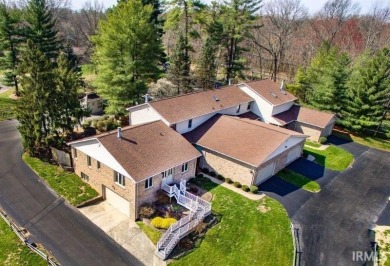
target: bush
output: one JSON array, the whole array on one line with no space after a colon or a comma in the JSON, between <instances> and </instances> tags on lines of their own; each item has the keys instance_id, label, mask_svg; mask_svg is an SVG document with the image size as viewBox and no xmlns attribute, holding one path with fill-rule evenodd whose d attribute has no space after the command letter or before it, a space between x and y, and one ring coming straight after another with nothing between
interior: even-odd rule
<instances>
[{"instance_id":1,"label":"bush","mask_svg":"<svg viewBox=\"0 0 390 266\"><path fill-rule=\"evenodd\" d=\"M327 142L327 138L325 137L320 137L319 140L320 145L321 144L325 144Z\"/></svg>"},{"instance_id":2,"label":"bush","mask_svg":"<svg viewBox=\"0 0 390 266\"><path fill-rule=\"evenodd\" d=\"M242 186L240 182L236 181L235 183L234 181L234 186L237 188L241 188L241 186Z\"/></svg>"},{"instance_id":3,"label":"bush","mask_svg":"<svg viewBox=\"0 0 390 266\"><path fill-rule=\"evenodd\" d=\"M171 199L165 194L166 193L160 190L159 189L156 193L156 203L160 205L162 205L169 204L171 201Z\"/></svg>"},{"instance_id":4,"label":"bush","mask_svg":"<svg viewBox=\"0 0 390 266\"><path fill-rule=\"evenodd\" d=\"M151 224L156 228L163 229L167 229L173 224L177 222L177 220L173 218L168 218L156 217L152 219Z\"/></svg>"},{"instance_id":5,"label":"bush","mask_svg":"<svg viewBox=\"0 0 390 266\"><path fill-rule=\"evenodd\" d=\"M232 179L228 178L225 178L225 182L227 182L229 184L233 183Z\"/></svg>"},{"instance_id":6,"label":"bush","mask_svg":"<svg viewBox=\"0 0 390 266\"><path fill-rule=\"evenodd\" d=\"M249 187L247 185L243 185L242 188L243 191L248 192L250 191Z\"/></svg>"},{"instance_id":7,"label":"bush","mask_svg":"<svg viewBox=\"0 0 390 266\"><path fill-rule=\"evenodd\" d=\"M258 191L258 187L256 186L252 186L254 185L250 186L250 192L253 192L251 193L256 194Z\"/></svg>"},{"instance_id":8,"label":"bush","mask_svg":"<svg viewBox=\"0 0 390 266\"><path fill-rule=\"evenodd\" d=\"M216 177L217 175L214 171L210 171L209 174L211 177Z\"/></svg>"},{"instance_id":9,"label":"bush","mask_svg":"<svg viewBox=\"0 0 390 266\"><path fill-rule=\"evenodd\" d=\"M202 174L197 174L196 177L199 178L203 178L205 176Z\"/></svg>"},{"instance_id":10,"label":"bush","mask_svg":"<svg viewBox=\"0 0 390 266\"><path fill-rule=\"evenodd\" d=\"M202 171L203 173L208 174L209 174L209 169L207 168L203 168Z\"/></svg>"},{"instance_id":11,"label":"bush","mask_svg":"<svg viewBox=\"0 0 390 266\"><path fill-rule=\"evenodd\" d=\"M225 180L224 176L220 175L219 173L217 177L217 178L222 181L226 181Z\"/></svg>"},{"instance_id":12,"label":"bush","mask_svg":"<svg viewBox=\"0 0 390 266\"><path fill-rule=\"evenodd\" d=\"M106 122L104 121L98 121L96 125L96 129L97 127L98 131L103 132L107 131L106 130Z\"/></svg>"},{"instance_id":13,"label":"bush","mask_svg":"<svg viewBox=\"0 0 390 266\"><path fill-rule=\"evenodd\" d=\"M139 209L139 214L140 218L150 218L155 214L156 210L152 204L146 203L147 204L143 204Z\"/></svg>"}]
</instances>

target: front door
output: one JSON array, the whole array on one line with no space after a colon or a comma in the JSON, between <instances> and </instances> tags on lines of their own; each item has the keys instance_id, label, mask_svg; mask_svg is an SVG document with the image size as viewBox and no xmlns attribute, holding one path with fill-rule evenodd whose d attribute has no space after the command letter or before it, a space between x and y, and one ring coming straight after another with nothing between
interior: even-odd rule
<instances>
[{"instance_id":1,"label":"front door","mask_svg":"<svg viewBox=\"0 0 390 266\"><path fill-rule=\"evenodd\" d=\"M173 183L173 169L168 169L168 170L163 172L163 181L164 183L169 185Z\"/></svg>"}]
</instances>

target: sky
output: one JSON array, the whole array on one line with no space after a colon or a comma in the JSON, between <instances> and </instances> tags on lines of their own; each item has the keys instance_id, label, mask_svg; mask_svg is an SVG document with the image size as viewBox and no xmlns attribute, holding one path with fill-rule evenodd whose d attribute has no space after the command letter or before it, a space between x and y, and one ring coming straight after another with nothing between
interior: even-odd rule
<instances>
[{"instance_id":1,"label":"sky","mask_svg":"<svg viewBox=\"0 0 390 266\"><path fill-rule=\"evenodd\" d=\"M324 4L327 0L301 0L301 3L308 8L310 13L312 14L319 10ZM371 6L374 1L370 0L357 0L353 1L359 3L361 8L361 12L365 13L369 10ZM72 8L75 9L80 9L87 0L71 0L72 2ZM114 0L100 0L100 2L104 2L103 3L106 8L109 7L113 6L118 1ZM387 2L388 5L390 5L390 0L381 0L385 3ZM211 0L202 0L207 3L211 2Z\"/></svg>"}]
</instances>

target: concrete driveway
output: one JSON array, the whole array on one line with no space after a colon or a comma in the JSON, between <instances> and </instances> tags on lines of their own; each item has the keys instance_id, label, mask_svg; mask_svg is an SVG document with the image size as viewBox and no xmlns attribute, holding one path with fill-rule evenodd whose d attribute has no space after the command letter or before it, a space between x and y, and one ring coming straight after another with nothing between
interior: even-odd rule
<instances>
[{"instance_id":1,"label":"concrete driveway","mask_svg":"<svg viewBox=\"0 0 390 266\"><path fill-rule=\"evenodd\" d=\"M372 245L369 230L379 221L388 221L389 210L386 208L390 194L390 153L370 148L351 142L332 137L328 141L351 152L356 157L352 167L342 172L330 171L301 158L288 167L317 181L321 186L321 191L315 194L307 192L291 185L276 177L272 178L261 186L261 191L276 199L284 205L295 227L300 228L302 247L303 251L301 265L363 265L367 261L353 261L353 251L372 252Z\"/></svg>"},{"instance_id":2,"label":"concrete driveway","mask_svg":"<svg viewBox=\"0 0 390 266\"><path fill-rule=\"evenodd\" d=\"M93 205L81 208L79 208L80 212L82 213L95 224L105 232L126 250L138 259L143 265L165 265L155 254L155 247L153 244L134 221L132 221L125 215L105 201Z\"/></svg>"}]
</instances>

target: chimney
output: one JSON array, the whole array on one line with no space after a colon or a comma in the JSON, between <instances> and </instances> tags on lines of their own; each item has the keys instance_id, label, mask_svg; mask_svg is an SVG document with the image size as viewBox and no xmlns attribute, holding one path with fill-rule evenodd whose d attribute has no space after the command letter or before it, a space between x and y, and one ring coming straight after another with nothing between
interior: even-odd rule
<instances>
[{"instance_id":1,"label":"chimney","mask_svg":"<svg viewBox=\"0 0 390 266\"><path fill-rule=\"evenodd\" d=\"M146 94L142 97L144 97L144 102L147 103L148 103L149 99L149 94Z\"/></svg>"},{"instance_id":2,"label":"chimney","mask_svg":"<svg viewBox=\"0 0 390 266\"><path fill-rule=\"evenodd\" d=\"M280 87L280 90L283 91L284 89L284 81L283 79Z\"/></svg>"},{"instance_id":3,"label":"chimney","mask_svg":"<svg viewBox=\"0 0 390 266\"><path fill-rule=\"evenodd\" d=\"M122 132L121 127L118 127L117 130L117 135L118 139L122 139Z\"/></svg>"},{"instance_id":4,"label":"chimney","mask_svg":"<svg viewBox=\"0 0 390 266\"><path fill-rule=\"evenodd\" d=\"M228 85L232 85L232 79L229 79L228 81Z\"/></svg>"}]
</instances>

